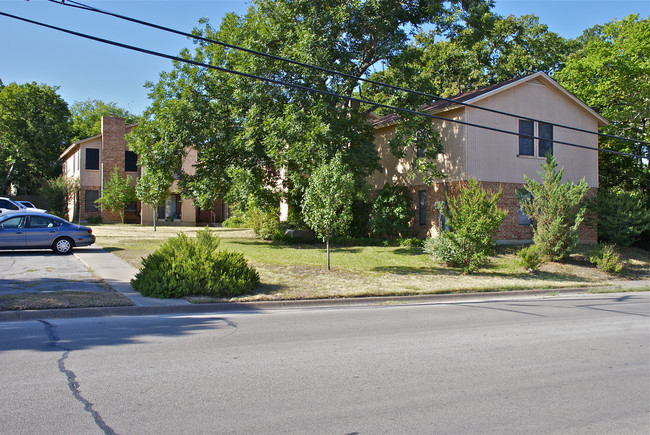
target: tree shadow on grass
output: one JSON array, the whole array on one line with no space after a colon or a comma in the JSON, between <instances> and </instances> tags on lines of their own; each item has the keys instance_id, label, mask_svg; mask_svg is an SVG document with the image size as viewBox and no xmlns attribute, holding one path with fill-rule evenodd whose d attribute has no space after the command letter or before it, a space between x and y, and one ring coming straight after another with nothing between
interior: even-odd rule
<instances>
[{"instance_id":1,"label":"tree shadow on grass","mask_svg":"<svg viewBox=\"0 0 650 435\"><path fill-rule=\"evenodd\" d=\"M115 247L103 247L104 250L110 253L122 251L124 251L124 249L123 248Z\"/></svg>"}]
</instances>

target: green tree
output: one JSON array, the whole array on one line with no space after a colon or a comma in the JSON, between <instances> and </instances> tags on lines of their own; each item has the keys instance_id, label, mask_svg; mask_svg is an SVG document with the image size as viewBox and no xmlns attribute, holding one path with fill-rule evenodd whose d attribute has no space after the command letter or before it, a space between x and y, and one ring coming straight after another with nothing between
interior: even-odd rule
<instances>
[{"instance_id":1,"label":"green tree","mask_svg":"<svg viewBox=\"0 0 650 435\"><path fill-rule=\"evenodd\" d=\"M166 173L162 173L151 170L143 170L140 178L137 180L135 189L137 198L144 204L150 205L153 209L153 225L154 231L156 231L157 215L157 208L165 205L165 202L169 196L170 188L174 180Z\"/></svg>"},{"instance_id":2,"label":"green tree","mask_svg":"<svg viewBox=\"0 0 650 435\"><path fill-rule=\"evenodd\" d=\"M640 241L644 232L650 231L650 211L645 203L641 193L635 191L629 192L617 188L612 190L600 189L594 201L590 202L589 208L596 217L598 235L599 241L624 246L631 246L635 243Z\"/></svg>"},{"instance_id":3,"label":"green tree","mask_svg":"<svg viewBox=\"0 0 650 435\"><path fill-rule=\"evenodd\" d=\"M450 38L442 39L434 32L422 32L416 35L410 45L391 61L388 68L373 75L374 79L431 94L447 97L488 85L540 71L552 74L562 68L564 59L575 47L577 43L565 39L553 32L534 15L516 17L512 15L506 17L486 11L481 17L453 33ZM415 105L431 102L420 97L378 89L374 86L366 86L367 90L376 100L396 105Z\"/></svg>"},{"instance_id":4,"label":"green tree","mask_svg":"<svg viewBox=\"0 0 650 435\"><path fill-rule=\"evenodd\" d=\"M119 107L116 102L104 102L100 100L91 100L91 99L81 102L75 102L70 109L72 116L74 136L72 142L97 135L101 133L101 116L115 116L124 118L127 125L132 124L138 121L138 117L132 114L128 111Z\"/></svg>"},{"instance_id":5,"label":"green tree","mask_svg":"<svg viewBox=\"0 0 650 435\"><path fill-rule=\"evenodd\" d=\"M0 88L0 193L7 193L10 185L16 185L29 192L39 190L43 179L53 178L60 174L61 170L58 158L69 142L71 136L70 123L70 114L67 104L57 93L57 88L35 83L21 84L12 83Z\"/></svg>"},{"instance_id":6,"label":"green tree","mask_svg":"<svg viewBox=\"0 0 650 435\"><path fill-rule=\"evenodd\" d=\"M559 83L611 122L600 130L604 133L650 142L650 132L648 125L650 110L650 19L640 19L638 15L631 15L621 20L614 20L606 24L585 30L578 40L580 48L566 59L566 66L555 76ZM599 187L608 189L620 187L627 191L638 191L644 196L646 207L650 207L650 170L647 162L650 157L647 144L628 142L603 137L599 138L599 147L644 156L638 159L606 153L599 153Z\"/></svg>"},{"instance_id":7,"label":"green tree","mask_svg":"<svg viewBox=\"0 0 650 435\"><path fill-rule=\"evenodd\" d=\"M113 212L119 211L121 223L124 223L124 210L127 205L137 200L135 188L132 184L132 180L131 176L122 177L117 167L115 168L109 180L104 187L101 197L94 202Z\"/></svg>"},{"instance_id":8,"label":"green tree","mask_svg":"<svg viewBox=\"0 0 650 435\"><path fill-rule=\"evenodd\" d=\"M412 199L409 192L408 187L401 185L391 185L387 182L382 189L378 192L373 204L370 219L369 226L372 233L377 236L390 238L407 236L411 229L411 221L415 215L415 211L412 206Z\"/></svg>"},{"instance_id":9,"label":"green tree","mask_svg":"<svg viewBox=\"0 0 650 435\"><path fill-rule=\"evenodd\" d=\"M60 174L59 177L47 180L40 189L40 193L46 202L46 206L49 213L68 219L68 206L73 198L79 191L79 181L76 179L72 179Z\"/></svg>"},{"instance_id":10,"label":"green tree","mask_svg":"<svg viewBox=\"0 0 650 435\"><path fill-rule=\"evenodd\" d=\"M584 218L586 207L585 197L588 191L589 187L583 178L577 185L571 182L562 183L564 168L557 170L558 164L554 156L548 153L545 164L541 164L542 170L537 172L542 179L542 184L524 175L525 183L523 188L519 193L518 199L521 210L533 220L533 240L544 258L553 261L566 261L575 248L578 240L578 229Z\"/></svg>"},{"instance_id":11,"label":"green tree","mask_svg":"<svg viewBox=\"0 0 650 435\"><path fill-rule=\"evenodd\" d=\"M181 174L180 184L185 194L196 200L224 197L231 203L252 204L263 210L276 207L281 196L287 200L291 209L299 210L312 172L339 153L360 186L378 166L378 157L374 143L373 130L366 117L368 108L354 102L177 62L172 71L161 74L158 84L149 84L152 106L146 111L144 123L153 125L161 134L146 139L142 144L160 142L172 155L183 156L191 146L196 150L198 159L195 174ZM488 1L389 0L351 1L298 0L294 1L254 0L245 16L227 15L217 30L203 21L204 27L194 31L198 35L328 68L335 68L355 78L343 78L207 43L201 41L194 52L185 51L180 55L186 58L293 84L349 96L359 91L359 77L367 76L377 66L399 54L415 30L424 25L434 25L441 33L451 31L457 18L468 20L488 7ZM140 155L158 152L155 147L136 145L134 151Z\"/></svg>"},{"instance_id":12,"label":"green tree","mask_svg":"<svg viewBox=\"0 0 650 435\"><path fill-rule=\"evenodd\" d=\"M342 234L348 229L352 220L352 204L356 198L355 181L353 176L338 154L331 162L323 165L314 172L310 178L308 187L305 193L302 208L303 217L306 224L313 229L317 236L326 242L327 254L327 267L330 271L330 238L335 235Z\"/></svg>"},{"instance_id":13,"label":"green tree","mask_svg":"<svg viewBox=\"0 0 650 435\"><path fill-rule=\"evenodd\" d=\"M495 245L494 236L508 212L498 207L498 202L501 196L501 190L495 193L485 190L476 179L470 178L460 189L458 194L447 197L446 207L443 211L446 221L447 231L443 231L437 238L429 239L426 245L427 251L437 258L442 260L455 267L462 267L467 274L479 269L488 256L492 254Z\"/></svg>"}]
</instances>

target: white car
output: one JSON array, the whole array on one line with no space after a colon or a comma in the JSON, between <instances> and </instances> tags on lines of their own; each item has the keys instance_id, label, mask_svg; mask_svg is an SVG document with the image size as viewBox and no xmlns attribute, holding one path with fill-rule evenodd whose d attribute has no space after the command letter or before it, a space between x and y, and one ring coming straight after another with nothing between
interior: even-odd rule
<instances>
[{"instance_id":1,"label":"white car","mask_svg":"<svg viewBox=\"0 0 650 435\"><path fill-rule=\"evenodd\" d=\"M17 212L27 212L25 211L44 213L46 212L46 210L38 208L33 207L29 207L19 202L6 197L0 197L0 213Z\"/></svg>"}]
</instances>

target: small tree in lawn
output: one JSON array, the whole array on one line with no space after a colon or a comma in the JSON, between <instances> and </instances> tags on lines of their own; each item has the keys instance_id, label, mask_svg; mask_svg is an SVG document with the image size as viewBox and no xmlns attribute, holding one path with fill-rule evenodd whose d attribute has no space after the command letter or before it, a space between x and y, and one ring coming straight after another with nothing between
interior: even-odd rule
<instances>
[{"instance_id":1,"label":"small tree in lawn","mask_svg":"<svg viewBox=\"0 0 650 435\"><path fill-rule=\"evenodd\" d=\"M163 206L166 200L169 196L169 190L172 184L171 176L151 170L143 170L142 176L137 180L136 189L136 194L138 198L142 203L150 205L153 209L153 227L156 232L156 223L157 219L156 212L157 208Z\"/></svg>"},{"instance_id":2,"label":"small tree in lawn","mask_svg":"<svg viewBox=\"0 0 650 435\"><path fill-rule=\"evenodd\" d=\"M492 253L496 243L493 239L496 232L507 214L507 210L498 208L498 202L501 196L501 190L495 193L485 190L476 179L470 178L457 195L447 197L447 205L443 213L447 221L448 231L443 231L436 237L425 241L425 251L431 254L436 259L441 260L453 267L462 267L467 274L478 270Z\"/></svg>"},{"instance_id":3,"label":"small tree in lawn","mask_svg":"<svg viewBox=\"0 0 650 435\"><path fill-rule=\"evenodd\" d=\"M318 168L312 175L305 193L302 207L303 217L306 223L313 229L317 236L326 242L327 252L327 267L330 271L330 249L329 242L331 236L344 233L350 226L352 219L352 205L356 195L354 176L341 161L341 157L339 153L332 161Z\"/></svg>"},{"instance_id":4,"label":"small tree in lawn","mask_svg":"<svg viewBox=\"0 0 650 435\"><path fill-rule=\"evenodd\" d=\"M524 188L519 193L518 198L521 210L533 220L533 241L538 247L543 257L552 261L565 261L576 247L578 238L578 228L584 219L586 209L585 196L589 188L583 177L577 185L570 183L562 183L564 168L557 171L558 164L554 156L548 153L545 164L541 164L542 171L537 171L543 180L541 184L524 176L525 182Z\"/></svg>"},{"instance_id":5,"label":"small tree in lawn","mask_svg":"<svg viewBox=\"0 0 650 435\"><path fill-rule=\"evenodd\" d=\"M121 223L124 223L124 210L127 205L137 200L135 189L131 184L133 179L129 176L121 177L119 170L115 168L108 182L105 186L101 197L94 202L113 212L119 211Z\"/></svg>"}]
</instances>

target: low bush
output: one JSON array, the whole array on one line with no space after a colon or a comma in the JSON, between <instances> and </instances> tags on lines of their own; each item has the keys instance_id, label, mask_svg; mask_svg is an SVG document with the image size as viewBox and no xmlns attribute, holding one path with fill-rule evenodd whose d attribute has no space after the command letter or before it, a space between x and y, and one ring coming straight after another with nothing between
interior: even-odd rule
<instances>
[{"instance_id":1,"label":"low bush","mask_svg":"<svg viewBox=\"0 0 650 435\"><path fill-rule=\"evenodd\" d=\"M141 269L132 281L133 287L145 296L161 298L179 298L192 295L199 295L221 297L230 297L250 293L259 283L259 274L249 266L242 254L217 249L221 240L206 228L198 232L196 239L191 239L181 233L169 239L158 249L143 260Z\"/></svg>"},{"instance_id":2,"label":"low bush","mask_svg":"<svg viewBox=\"0 0 650 435\"><path fill-rule=\"evenodd\" d=\"M537 271L544 262L544 260L539 250L536 245L532 244L532 245L521 249L517 254L519 258L518 263L525 269L530 272Z\"/></svg>"},{"instance_id":3,"label":"low bush","mask_svg":"<svg viewBox=\"0 0 650 435\"><path fill-rule=\"evenodd\" d=\"M102 219L101 216L89 216L87 219L87 223L90 224L100 224L102 223Z\"/></svg>"},{"instance_id":4,"label":"low bush","mask_svg":"<svg viewBox=\"0 0 650 435\"><path fill-rule=\"evenodd\" d=\"M449 232L442 232L437 237L429 238L424 242L424 251L430 255L431 255L434 261L438 261L452 267L462 267L464 262L462 253L458 242L453 234Z\"/></svg>"},{"instance_id":5,"label":"low bush","mask_svg":"<svg viewBox=\"0 0 650 435\"><path fill-rule=\"evenodd\" d=\"M617 274L621 272L623 267L620 257L615 251L614 245L600 245L591 252L589 259L591 263L596 265L596 267L604 272L612 274Z\"/></svg>"}]
</instances>

